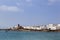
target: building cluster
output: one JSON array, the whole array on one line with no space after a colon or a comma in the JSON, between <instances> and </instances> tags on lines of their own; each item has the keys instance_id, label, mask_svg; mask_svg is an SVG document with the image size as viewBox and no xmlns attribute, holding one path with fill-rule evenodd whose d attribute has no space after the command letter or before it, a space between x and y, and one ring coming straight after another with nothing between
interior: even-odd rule
<instances>
[{"instance_id":1,"label":"building cluster","mask_svg":"<svg viewBox=\"0 0 60 40\"><path fill-rule=\"evenodd\" d=\"M27 29L32 30L30 29L37 30L46 30L44 29L51 30L60 30L60 24L47 24L49 25L45 25L35 26L19 26L19 25L12 28L15 29Z\"/></svg>"}]
</instances>

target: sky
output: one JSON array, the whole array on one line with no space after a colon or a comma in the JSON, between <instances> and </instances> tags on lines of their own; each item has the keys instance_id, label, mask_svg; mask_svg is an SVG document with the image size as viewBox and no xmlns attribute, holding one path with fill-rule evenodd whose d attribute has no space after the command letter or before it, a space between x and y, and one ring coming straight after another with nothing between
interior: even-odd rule
<instances>
[{"instance_id":1,"label":"sky","mask_svg":"<svg viewBox=\"0 0 60 40\"><path fill-rule=\"evenodd\" d=\"M14 26L18 24L23 25L21 26L31 25L29 26L34 25L40 25L44 24L42 25L53 23L53 24L57 24L60 23L60 0L0 0L0 28L5 28Z\"/></svg>"}]
</instances>

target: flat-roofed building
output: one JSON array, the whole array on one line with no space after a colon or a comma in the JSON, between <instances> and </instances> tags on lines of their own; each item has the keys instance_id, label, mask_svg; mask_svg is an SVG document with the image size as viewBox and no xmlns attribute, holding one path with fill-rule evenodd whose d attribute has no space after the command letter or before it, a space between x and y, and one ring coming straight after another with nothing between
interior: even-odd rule
<instances>
[{"instance_id":1,"label":"flat-roofed building","mask_svg":"<svg viewBox=\"0 0 60 40\"><path fill-rule=\"evenodd\" d=\"M56 24L48 24L47 27L47 29L52 30L56 30Z\"/></svg>"},{"instance_id":2,"label":"flat-roofed building","mask_svg":"<svg viewBox=\"0 0 60 40\"><path fill-rule=\"evenodd\" d=\"M47 27L48 26L44 25L39 26L42 28L40 29L47 29Z\"/></svg>"},{"instance_id":3,"label":"flat-roofed building","mask_svg":"<svg viewBox=\"0 0 60 40\"><path fill-rule=\"evenodd\" d=\"M59 30L60 28L60 24L57 24L57 25L56 29Z\"/></svg>"},{"instance_id":4,"label":"flat-roofed building","mask_svg":"<svg viewBox=\"0 0 60 40\"><path fill-rule=\"evenodd\" d=\"M41 30L41 27L33 26L24 26L24 29L30 29L37 30Z\"/></svg>"}]
</instances>

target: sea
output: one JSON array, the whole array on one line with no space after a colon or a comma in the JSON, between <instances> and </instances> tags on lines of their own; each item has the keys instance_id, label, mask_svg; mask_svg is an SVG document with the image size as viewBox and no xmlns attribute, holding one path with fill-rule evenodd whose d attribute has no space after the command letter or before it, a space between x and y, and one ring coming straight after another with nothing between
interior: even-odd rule
<instances>
[{"instance_id":1,"label":"sea","mask_svg":"<svg viewBox=\"0 0 60 40\"><path fill-rule=\"evenodd\" d=\"M4 31L0 31L0 40L60 40L60 32L29 32L17 31L7 31L9 32Z\"/></svg>"}]
</instances>

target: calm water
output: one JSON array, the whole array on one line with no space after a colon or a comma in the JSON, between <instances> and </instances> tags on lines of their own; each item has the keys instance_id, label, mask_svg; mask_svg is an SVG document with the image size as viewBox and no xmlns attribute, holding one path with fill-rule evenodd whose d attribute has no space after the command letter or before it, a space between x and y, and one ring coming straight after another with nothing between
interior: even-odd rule
<instances>
[{"instance_id":1,"label":"calm water","mask_svg":"<svg viewBox=\"0 0 60 40\"><path fill-rule=\"evenodd\" d=\"M16 32L12 31L8 32L0 31L0 40L60 40L60 33L58 32L18 32L14 31Z\"/></svg>"}]
</instances>

